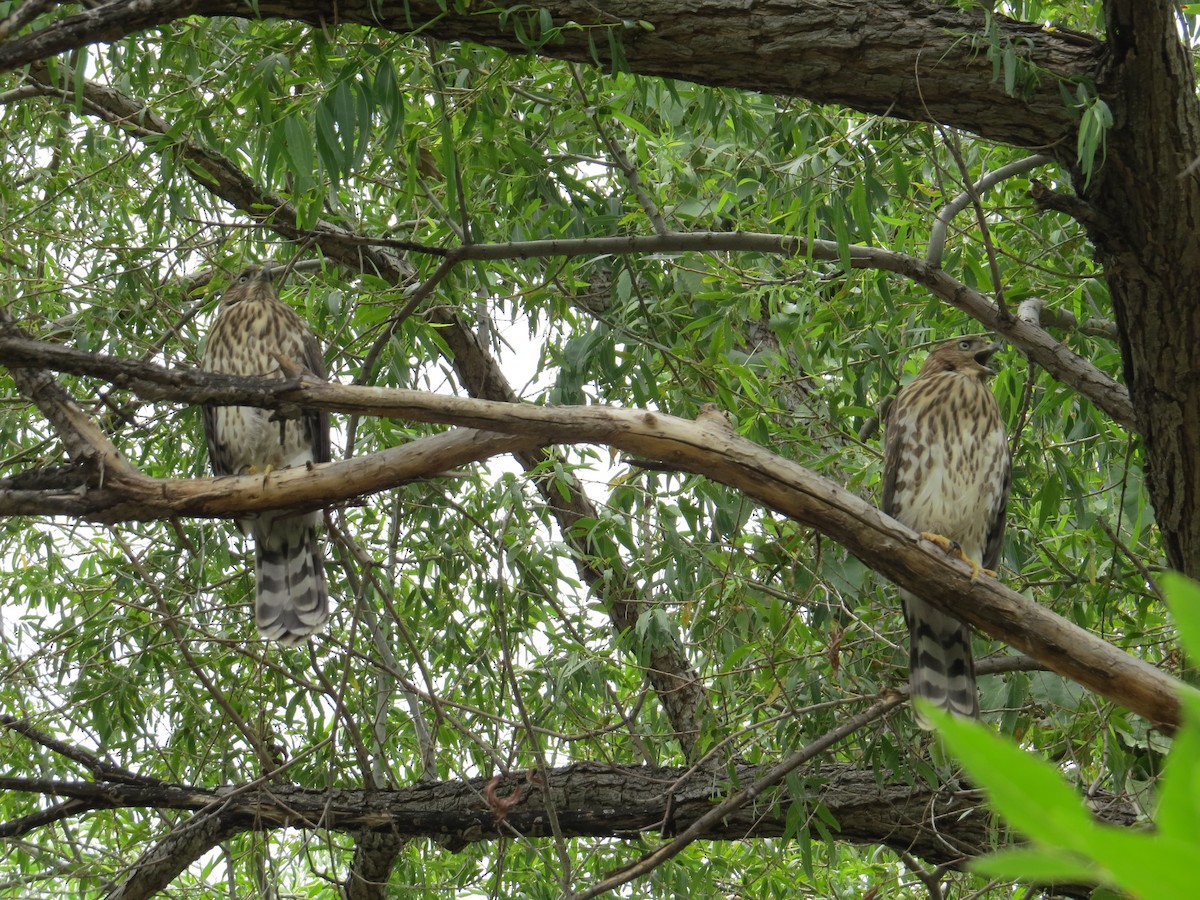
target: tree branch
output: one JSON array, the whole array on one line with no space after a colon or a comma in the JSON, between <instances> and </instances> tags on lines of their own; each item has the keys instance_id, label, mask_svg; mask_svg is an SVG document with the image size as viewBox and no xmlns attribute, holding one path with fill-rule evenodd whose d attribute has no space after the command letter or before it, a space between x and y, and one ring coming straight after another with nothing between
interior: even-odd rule
<instances>
[{"instance_id":1,"label":"tree branch","mask_svg":"<svg viewBox=\"0 0 1200 900\"><path fill-rule=\"evenodd\" d=\"M1053 162L1053 157L1043 154L1036 154L983 174L972 186L970 190L965 190L940 209L931 230L925 261L926 265L935 268L941 267L949 224L961 212L973 203L987 191L1007 178L1022 174L1040 166Z\"/></svg>"},{"instance_id":2,"label":"tree branch","mask_svg":"<svg viewBox=\"0 0 1200 900\"><path fill-rule=\"evenodd\" d=\"M1136 427L1127 389L1032 322L1004 316L989 298L914 256L878 248L854 245L848 247L852 268L889 271L911 279L1011 341L1052 376L1078 391L1127 429ZM737 251L803 255L819 260L835 261L841 258L837 242L758 233L701 232L646 236L594 238L569 241L538 241L503 244L463 246L452 252L450 261L543 257L559 255ZM41 343L23 344L19 338L0 337L0 363L8 365L49 365L59 370L108 378L158 377L137 369L135 361L107 362L116 359ZM495 399L516 399L511 390L501 392L489 386L499 375L478 349L470 350L468 345L477 343L468 335L454 335L457 364L478 367L480 377L470 378L474 370L459 371L466 382L478 382L477 396L491 396ZM429 311L431 320L457 321L449 310L439 307Z\"/></svg>"},{"instance_id":3,"label":"tree branch","mask_svg":"<svg viewBox=\"0 0 1200 900\"><path fill-rule=\"evenodd\" d=\"M108 437L61 386L34 360L28 366L10 370L17 388L36 405L56 431L73 462L86 467L101 481L110 471L113 476L127 478L137 477L139 473L119 453ZM0 307L0 335L9 335L18 341L29 338L18 326L7 308Z\"/></svg>"},{"instance_id":4,"label":"tree branch","mask_svg":"<svg viewBox=\"0 0 1200 900\"><path fill-rule=\"evenodd\" d=\"M572 894L568 900L586 900L603 894L646 874L677 855L697 839L705 836L708 830L776 785L801 765L833 746L845 737L888 713L904 700L903 695L895 694L879 700L866 710L846 719L838 726L779 763L771 767L747 787L728 797L698 818L673 840L584 890Z\"/></svg>"},{"instance_id":5,"label":"tree branch","mask_svg":"<svg viewBox=\"0 0 1200 900\"><path fill-rule=\"evenodd\" d=\"M5 714L0 714L0 725L35 742L55 753L82 765L97 779L135 784L157 783L157 779L140 775L105 761L90 751L54 737L40 730L27 721Z\"/></svg>"},{"instance_id":6,"label":"tree branch","mask_svg":"<svg viewBox=\"0 0 1200 900\"><path fill-rule=\"evenodd\" d=\"M262 509L315 508L376 491L474 459L560 443L598 443L712 478L828 535L892 581L1045 664L1048 668L1168 728L1178 725L1180 683L985 576L972 581L971 569L838 485L733 433L720 414L703 414L694 422L648 411L599 407L548 407L318 382L264 382L258 390L275 395L267 406L290 409L320 409L455 425L488 431L452 431L353 460L255 475L185 481L152 479L140 474L71 500L55 508L85 518L126 516L146 519L178 515L228 516ZM210 402L245 403L243 388L212 389ZM20 511L15 492L0 495L0 513ZM95 494L109 505L100 512Z\"/></svg>"},{"instance_id":7,"label":"tree branch","mask_svg":"<svg viewBox=\"0 0 1200 900\"><path fill-rule=\"evenodd\" d=\"M363 830L355 833L355 851L343 889L343 900L385 900L389 896L388 885L390 874L407 840L390 831Z\"/></svg>"},{"instance_id":8,"label":"tree branch","mask_svg":"<svg viewBox=\"0 0 1200 900\"><path fill-rule=\"evenodd\" d=\"M1075 123L1061 98L1060 85L1093 73L1103 45L1092 36L994 17L995 34L985 37L983 13L942 4L879 0L868 5L806 0L748 5L716 0L614 0L601 5L582 0L542 0L537 9L513 0L461 11L436 0L414 0L395 6L360 0L295 4L266 0L250 5L238 0L119 0L62 19L0 45L0 70L13 69L99 41L110 41L190 15L283 18L326 28L342 23L484 44L519 55L535 51L554 58L651 75L851 106L862 111L921 121L933 120L1020 147L1061 148L1073 160ZM1005 52L1031 76L1010 96L994 73L992 55ZM609 41L620 49L620 61L614 58Z\"/></svg>"},{"instance_id":9,"label":"tree branch","mask_svg":"<svg viewBox=\"0 0 1200 900\"><path fill-rule=\"evenodd\" d=\"M144 900L164 890L184 869L220 843L248 829L246 820L225 810L215 814L202 812L171 829L163 838L145 852L132 866L128 877L107 894L106 900Z\"/></svg>"},{"instance_id":10,"label":"tree branch","mask_svg":"<svg viewBox=\"0 0 1200 900\"><path fill-rule=\"evenodd\" d=\"M705 840L740 840L781 836L788 833L789 807L799 801L807 813L823 805L832 816L824 820L833 837L868 845L884 844L954 868L994 846L996 826L977 791L944 786L933 790L923 779L909 785L892 774L858 769L850 763L823 762L800 798L785 790L764 790L755 804L730 805L720 817L704 818L722 806L725 779L710 770L588 763L550 770L546 784L530 782L525 773L502 775L493 790L505 798L520 789L522 799L499 820L484 795L491 777L421 784L395 790L311 789L289 785L198 788L185 785L129 785L0 777L0 789L66 799L88 809L125 808L198 813L148 851L113 898L147 897L146 884L163 884L210 846L240 832L281 828L324 829L340 832L385 831L399 837L431 839L453 850L515 834L531 837L549 836L545 806L553 802L565 837L603 837L623 839L668 827L681 835L703 819ZM1136 809L1129 799L1099 791L1088 798L1100 821L1127 826L1136 820ZM753 785L778 766L735 764L731 783Z\"/></svg>"}]
</instances>

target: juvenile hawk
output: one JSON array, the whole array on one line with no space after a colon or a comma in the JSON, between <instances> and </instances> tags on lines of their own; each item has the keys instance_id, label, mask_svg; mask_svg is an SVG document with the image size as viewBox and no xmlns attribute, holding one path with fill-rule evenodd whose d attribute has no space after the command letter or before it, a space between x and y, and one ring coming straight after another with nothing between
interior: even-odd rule
<instances>
[{"instance_id":1,"label":"juvenile hawk","mask_svg":"<svg viewBox=\"0 0 1200 900\"><path fill-rule=\"evenodd\" d=\"M319 537L321 512L266 511L239 521L244 532L252 534L255 540L256 604L256 626L265 637L293 646L319 630L328 616L328 598ZM244 376L283 378L279 358L288 358L321 378L326 378L321 348L305 322L279 298L264 266L246 266L222 298L218 314L207 339L201 365L205 371ZM215 475L244 474L328 461L330 452L328 414L311 412L298 419L271 421L272 411L242 406L208 406L203 413L210 462Z\"/></svg>"},{"instance_id":2,"label":"juvenile hawk","mask_svg":"<svg viewBox=\"0 0 1200 900\"><path fill-rule=\"evenodd\" d=\"M1000 553L1011 472L1010 454L997 403L986 381L994 374L988 363L1000 346L981 336L964 336L941 344L931 352L915 380L900 391L887 416L882 510L912 529L956 541L965 558L990 570L996 567ZM910 638L910 691L940 707L963 716L979 717L969 626L904 590L900 591Z\"/></svg>"}]
</instances>

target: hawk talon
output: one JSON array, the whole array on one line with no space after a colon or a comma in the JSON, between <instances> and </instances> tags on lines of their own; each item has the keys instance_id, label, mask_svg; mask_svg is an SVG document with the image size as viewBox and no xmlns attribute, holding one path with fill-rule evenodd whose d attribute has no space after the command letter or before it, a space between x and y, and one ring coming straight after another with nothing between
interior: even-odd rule
<instances>
[{"instance_id":1,"label":"hawk talon","mask_svg":"<svg viewBox=\"0 0 1200 900\"><path fill-rule=\"evenodd\" d=\"M975 582L982 573L996 578L996 571L984 567L977 561L966 555L959 542L934 532L920 532L920 537L933 543L941 548L945 553L955 556L970 566L971 572L971 582Z\"/></svg>"},{"instance_id":2,"label":"hawk talon","mask_svg":"<svg viewBox=\"0 0 1200 900\"><path fill-rule=\"evenodd\" d=\"M956 554L966 562L966 558L962 551L961 546L958 541L946 537L936 532L921 531L920 537L938 546L947 554Z\"/></svg>"}]
</instances>

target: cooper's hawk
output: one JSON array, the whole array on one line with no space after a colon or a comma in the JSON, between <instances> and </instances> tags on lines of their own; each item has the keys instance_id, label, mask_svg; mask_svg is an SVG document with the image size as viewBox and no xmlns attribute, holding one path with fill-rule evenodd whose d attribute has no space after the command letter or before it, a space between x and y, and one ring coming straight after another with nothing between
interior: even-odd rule
<instances>
[{"instance_id":1,"label":"cooper's hawk","mask_svg":"<svg viewBox=\"0 0 1200 900\"><path fill-rule=\"evenodd\" d=\"M990 570L996 566L1000 553L1010 481L1010 455L997 403L986 381L994 374L988 363L999 347L982 336L964 336L941 344L931 352L915 380L900 390L887 415L882 510L916 531L956 542L965 558ZM900 591L910 638L910 695L924 697L937 706L963 716L979 717L969 626L904 590Z\"/></svg>"},{"instance_id":2,"label":"cooper's hawk","mask_svg":"<svg viewBox=\"0 0 1200 900\"><path fill-rule=\"evenodd\" d=\"M255 539L256 623L262 635L289 645L298 644L320 629L328 616L328 599L319 534L320 512L267 511L238 522ZM246 266L223 297L205 347L201 367L206 371L244 376L283 378L279 358L286 358L324 379L325 369L320 346L305 322L279 298L264 266ZM329 460L329 422L327 413L308 413L299 419L272 421L270 410L237 406L209 406L203 412L210 461L215 475L258 473Z\"/></svg>"}]
</instances>

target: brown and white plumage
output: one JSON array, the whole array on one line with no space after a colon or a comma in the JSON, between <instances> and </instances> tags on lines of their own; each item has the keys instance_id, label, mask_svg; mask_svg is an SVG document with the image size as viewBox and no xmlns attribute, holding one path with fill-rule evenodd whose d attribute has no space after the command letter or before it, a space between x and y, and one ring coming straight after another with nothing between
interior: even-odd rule
<instances>
[{"instance_id":1,"label":"brown and white plumage","mask_svg":"<svg viewBox=\"0 0 1200 900\"><path fill-rule=\"evenodd\" d=\"M256 626L265 637L290 645L300 643L324 625L329 609L319 531L321 512L267 511L239 521L244 532L252 534L256 545ZM324 379L325 369L320 346L305 322L278 297L265 267L254 265L245 268L222 298L218 314L207 339L201 365L205 371L244 376L283 378L279 357L287 358ZM329 421L326 413L308 413L299 419L271 421L271 410L236 406L209 406L203 412L210 462L216 476L257 472L329 461Z\"/></svg>"},{"instance_id":2,"label":"brown and white plumage","mask_svg":"<svg viewBox=\"0 0 1200 900\"><path fill-rule=\"evenodd\" d=\"M941 344L931 352L915 380L900 390L887 415L882 510L916 531L937 534L958 543L964 556L994 570L999 559L1010 483L1010 455L1000 412L987 380L994 374L988 364L999 346L980 336L964 336ZM979 710L969 626L907 591L900 591L910 636L910 695L924 697L937 706L964 716L978 717Z\"/></svg>"}]
</instances>

